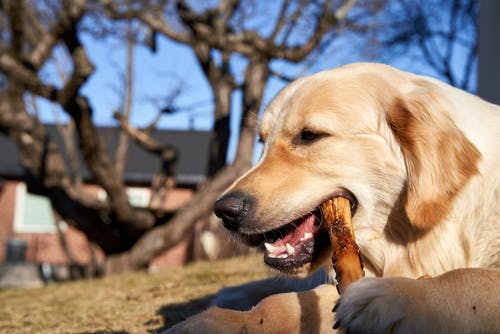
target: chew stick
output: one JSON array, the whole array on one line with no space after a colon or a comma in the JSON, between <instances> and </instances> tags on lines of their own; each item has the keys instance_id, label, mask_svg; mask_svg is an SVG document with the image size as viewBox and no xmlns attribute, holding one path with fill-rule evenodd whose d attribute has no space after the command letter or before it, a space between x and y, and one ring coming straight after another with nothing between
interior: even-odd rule
<instances>
[{"instance_id":1,"label":"chew stick","mask_svg":"<svg viewBox=\"0 0 500 334\"><path fill-rule=\"evenodd\" d=\"M354 238L354 232L352 224L351 209L349 200L343 197L335 197L323 203L321 207L324 221L323 224L327 228L333 249L332 261L334 269L336 273L337 287L340 294L350 284L364 276L359 249Z\"/></svg>"}]
</instances>

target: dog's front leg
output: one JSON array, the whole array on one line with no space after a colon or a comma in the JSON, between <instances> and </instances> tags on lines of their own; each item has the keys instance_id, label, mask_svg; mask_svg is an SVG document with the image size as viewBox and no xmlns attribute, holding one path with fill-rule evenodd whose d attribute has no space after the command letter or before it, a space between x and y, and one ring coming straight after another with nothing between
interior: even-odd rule
<instances>
[{"instance_id":1,"label":"dog's front leg","mask_svg":"<svg viewBox=\"0 0 500 334\"><path fill-rule=\"evenodd\" d=\"M164 334L192 333L281 333L291 334L296 333L333 333L333 319L331 309L338 298L338 294L334 285L322 285L314 289L296 293L282 293L265 298L249 311L237 311L213 307L204 312L189 318L181 323L167 330Z\"/></svg>"},{"instance_id":2,"label":"dog's front leg","mask_svg":"<svg viewBox=\"0 0 500 334\"><path fill-rule=\"evenodd\" d=\"M336 326L344 329L349 333L479 333L500 333L500 271L483 269L461 269L448 272L440 276L430 279L417 280L397 277L391 278L364 278L348 287L335 307L336 313Z\"/></svg>"}]
</instances>

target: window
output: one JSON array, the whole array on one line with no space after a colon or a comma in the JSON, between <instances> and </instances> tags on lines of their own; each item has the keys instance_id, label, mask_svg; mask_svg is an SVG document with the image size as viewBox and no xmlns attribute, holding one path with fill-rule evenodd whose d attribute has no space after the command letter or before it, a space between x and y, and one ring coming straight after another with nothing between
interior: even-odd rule
<instances>
[{"instance_id":1,"label":"window","mask_svg":"<svg viewBox=\"0 0 500 334\"><path fill-rule=\"evenodd\" d=\"M126 189L127 194L130 205L136 207L141 207L143 208L148 207L151 195L150 190L147 188L132 187ZM107 195L104 190L100 189L98 195L99 200L104 201L107 199Z\"/></svg>"},{"instance_id":2,"label":"window","mask_svg":"<svg viewBox=\"0 0 500 334\"><path fill-rule=\"evenodd\" d=\"M14 217L14 231L20 233L53 233L57 231L55 224L55 219L50 202L46 197L27 192L26 185L25 183L19 183L16 188L15 208Z\"/></svg>"},{"instance_id":3,"label":"window","mask_svg":"<svg viewBox=\"0 0 500 334\"><path fill-rule=\"evenodd\" d=\"M130 205L137 207L146 207L149 205L150 197L150 190L146 188L127 188L127 193Z\"/></svg>"}]
</instances>

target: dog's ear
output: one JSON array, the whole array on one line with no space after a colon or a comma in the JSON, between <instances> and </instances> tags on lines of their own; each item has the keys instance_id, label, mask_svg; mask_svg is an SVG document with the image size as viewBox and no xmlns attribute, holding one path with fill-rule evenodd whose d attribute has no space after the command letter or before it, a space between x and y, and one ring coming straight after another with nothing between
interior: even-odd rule
<instances>
[{"instance_id":1,"label":"dog's ear","mask_svg":"<svg viewBox=\"0 0 500 334\"><path fill-rule=\"evenodd\" d=\"M481 154L477 149L465 136L451 118L447 111L450 107L445 97L431 83L423 83L419 88L401 97L396 98L388 114L388 120L402 151L406 165L407 173L407 189L405 209L410 222L415 226L424 229L429 228L440 222L449 211L455 197L474 174L478 173L478 164Z\"/></svg>"}]
</instances>

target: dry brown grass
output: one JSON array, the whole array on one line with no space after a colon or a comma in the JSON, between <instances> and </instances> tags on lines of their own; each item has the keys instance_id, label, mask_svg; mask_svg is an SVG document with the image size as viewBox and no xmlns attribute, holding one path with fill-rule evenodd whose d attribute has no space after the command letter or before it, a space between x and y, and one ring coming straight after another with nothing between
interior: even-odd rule
<instances>
[{"instance_id":1,"label":"dry brown grass","mask_svg":"<svg viewBox=\"0 0 500 334\"><path fill-rule=\"evenodd\" d=\"M150 274L143 272L130 273L112 276L101 279L72 282L31 289L16 289L0 291L0 333L146 333L155 333L205 308L210 296L224 286L238 285L252 280L269 277L269 273L262 263L262 254L214 262L201 262L181 268L172 269Z\"/></svg>"}]
</instances>

